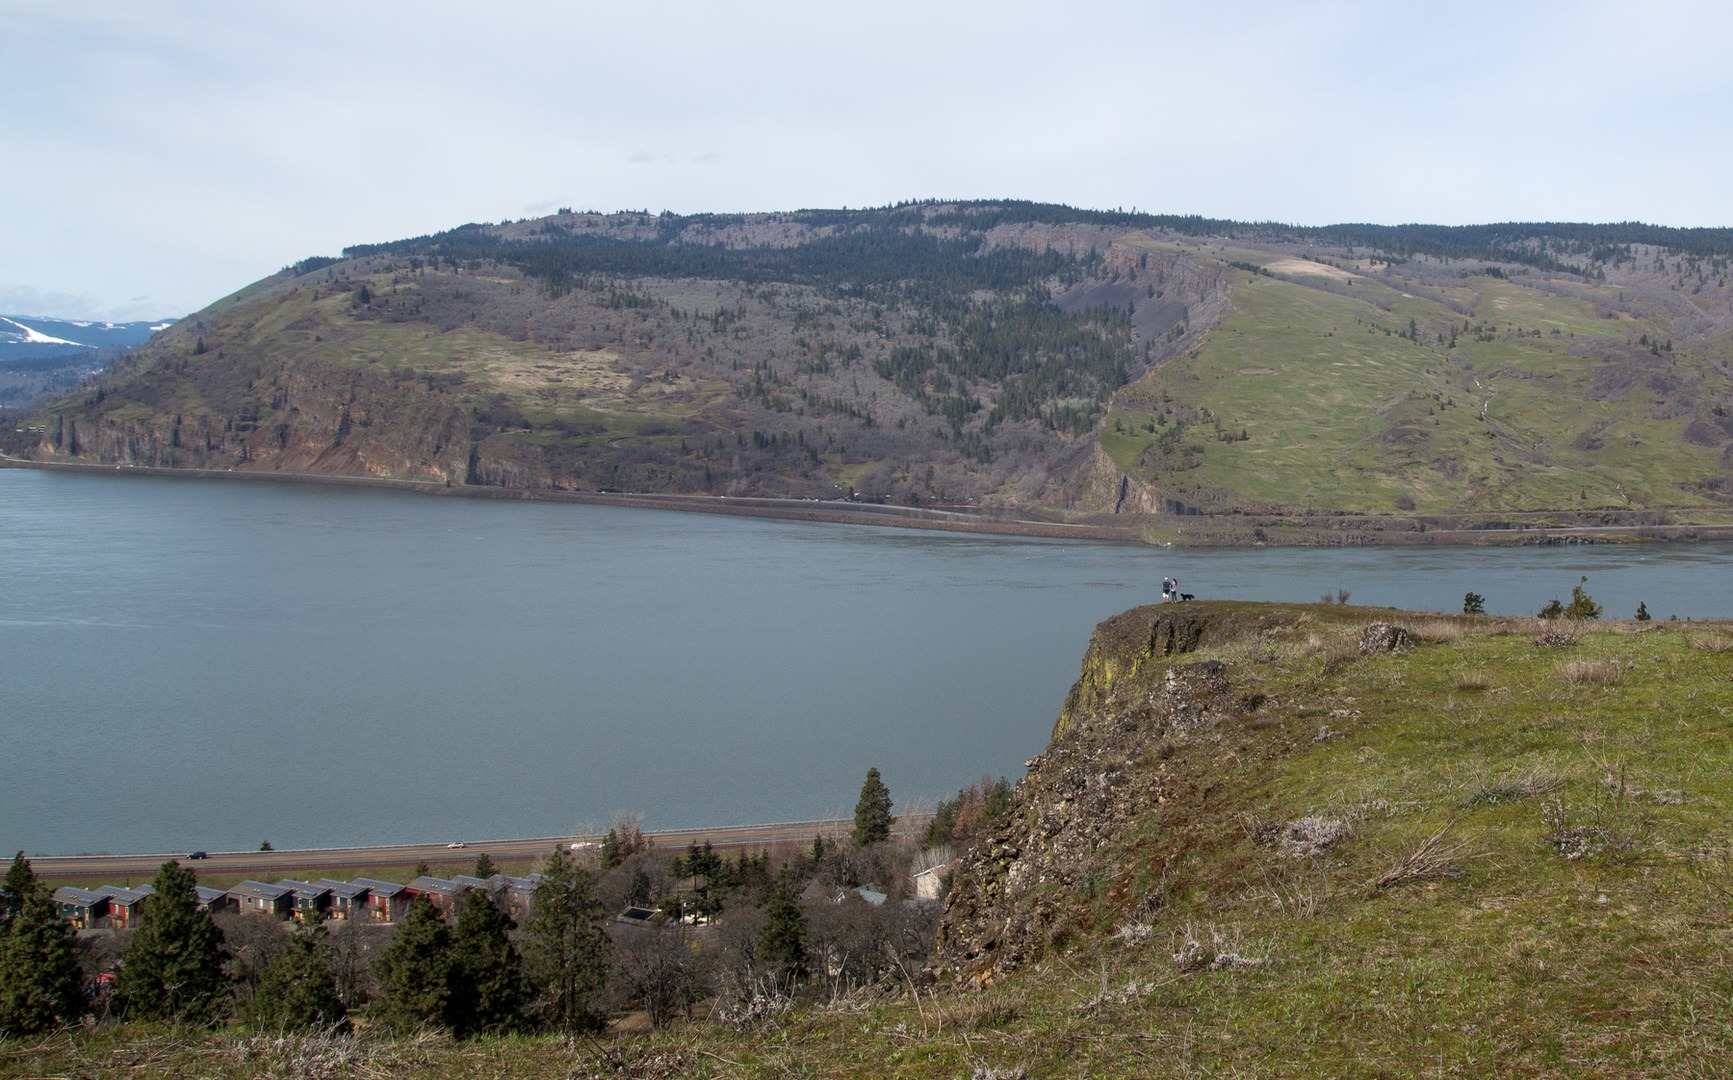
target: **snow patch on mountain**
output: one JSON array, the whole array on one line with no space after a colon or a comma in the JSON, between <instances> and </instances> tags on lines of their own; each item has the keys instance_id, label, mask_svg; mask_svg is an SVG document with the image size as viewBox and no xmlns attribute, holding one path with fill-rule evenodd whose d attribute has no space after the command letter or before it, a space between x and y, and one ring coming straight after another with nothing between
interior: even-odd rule
<instances>
[{"instance_id":1,"label":"snow patch on mountain","mask_svg":"<svg viewBox=\"0 0 1733 1080\"><path fill-rule=\"evenodd\" d=\"M94 348L94 346L45 334L12 319L0 316L0 322L17 328L16 332L0 329L0 335L20 343L33 344L66 345L81 348Z\"/></svg>"}]
</instances>

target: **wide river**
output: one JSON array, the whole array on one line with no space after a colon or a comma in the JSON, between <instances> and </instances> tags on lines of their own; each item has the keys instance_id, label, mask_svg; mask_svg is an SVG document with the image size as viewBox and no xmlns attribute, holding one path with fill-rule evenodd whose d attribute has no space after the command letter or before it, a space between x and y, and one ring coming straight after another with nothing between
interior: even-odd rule
<instances>
[{"instance_id":1,"label":"wide river","mask_svg":"<svg viewBox=\"0 0 1733 1080\"><path fill-rule=\"evenodd\" d=\"M1473 589L1494 613L1531 613L1585 576L1609 617L1630 618L1641 600L1657 618L1733 618L1733 545L1538 548L1189 551L543 503L438 498L370 489L0 471L0 853L138 852L322 846L574 833L638 812L648 828L848 817L868 766L878 767L902 807L946 796L983 774L1016 778L1045 741L1097 621L1156 597L1164 573L1200 597L1310 601L1344 587L1354 603L1454 612Z\"/></svg>"}]
</instances>

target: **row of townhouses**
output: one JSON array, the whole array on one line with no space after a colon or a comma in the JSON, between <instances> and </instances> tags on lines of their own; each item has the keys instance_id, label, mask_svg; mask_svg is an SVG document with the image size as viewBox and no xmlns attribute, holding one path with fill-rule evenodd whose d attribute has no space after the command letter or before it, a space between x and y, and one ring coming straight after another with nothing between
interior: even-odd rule
<instances>
[{"instance_id":1,"label":"row of townhouses","mask_svg":"<svg viewBox=\"0 0 1733 1080\"><path fill-rule=\"evenodd\" d=\"M470 891L481 890L501 899L510 917L520 922L531 910L534 889L542 874L519 877L496 874L486 879L461 874L449 879L421 876L406 884L363 878L344 881L323 878L312 882L284 879L274 883L245 880L227 890L195 885L199 906L214 914L224 912L248 913L309 923L325 920L367 919L390 924L402 918L414 896L423 895L440 911L453 913ZM134 887L106 885L93 889L61 887L53 894L61 918L79 929L103 927L120 929L136 926L139 912L156 890L147 884Z\"/></svg>"}]
</instances>

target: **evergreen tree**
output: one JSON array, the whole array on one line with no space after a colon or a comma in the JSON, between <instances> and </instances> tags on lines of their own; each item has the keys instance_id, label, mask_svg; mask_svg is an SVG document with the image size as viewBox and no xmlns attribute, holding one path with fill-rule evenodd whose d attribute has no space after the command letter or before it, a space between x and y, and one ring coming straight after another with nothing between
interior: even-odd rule
<instances>
[{"instance_id":1,"label":"evergreen tree","mask_svg":"<svg viewBox=\"0 0 1733 1080\"><path fill-rule=\"evenodd\" d=\"M1463 614L1485 614L1484 606L1485 598L1476 592L1470 591L1465 594L1463 609Z\"/></svg>"},{"instance_id":2,"label":"evergreen tree","mask_svg":"<svg viewBox=\"0 0 1733 1080\"><path fill-rule=\"evenodd\" d=\"M1585 575L1580 577L1580 584L1572 588L1572 601L1563 610L1564 617L1575 620L1598 620L1602 612L1602 607L1587 594L1584 588L1587 579Z\"/></svg>"},{"instance_id":3,"label":"evergreen tree","mask_svg":"<svg viewBox=\"0 0 1733 1080\"><path fill-rule=\"evenodd\" d=\"M893 821L891 797L876 768L869 768L855 808L853 838L856 846L863 847L888 840Z\"/></svg>"},{"instance_id":4,"label":"evergreen tree","mask_svg":"<svg viewBox=\"0 0 1733 1080\"><path fill-rule=\"evenodd\" d=\"M1651 621L1652 617L1646 607L1646 602L1640 601L1635 617L1636 621Z\"/></svg>"},{"instance_id":5,"label":"evergreen tree","mask_svg":"<svg viewBox=\"0 0 1733 1080\"><path fill-rule=\"evenodd\" d=\"M778 884L776 891L766 911L766 921L760 931L757 946L757 956L780 974L798 975L803 971L806 954L807 926L804 912L794 892L792 882L785 876Z\"/></svg>"},{"instance_id":6,"label":"evergreen tree","mask_svg":"<svg viewBox=\"0 0 1733 1080\"><path fill-rule=\"evenodd\" d=\"M473 877L487 879L499 872L487 852L483 852L478 855L471 873Z\"/></svg>"},{"instance_id":7,"label":"evergreen tree","mask_svg":"<svg viewBox=\"0 0 1733 1080\"><path fill-rule=\"evenodd\" d=\"M0 925L19 915L24 904L37 885L37 880L30 865L20 849L16 854L4 879L0 884Z\"/></svg>"},{"instance_id":8,"label":"evergreen tree","mask_svg":"<svg viewBox=\"0 0 1733 1080\"><path fill-rule=\"evenodd\" d=\"M59 919L49 889L37 881L20 851L5 879L7 917L0 924L0 1037L38 1035L75 1020L85 1012L82 978L73 945L73 930Z\"/></svg>"},{"instance_id":9,"label":"evergreen tree","mask_svg":"<svg viewBox=\"0 0 1733 1080\"><path fill-rule=\"evenodd\" d=\"M605 911L596 895L591 875L558 848L540 870L544 877L535 886L531 913L524 923L523 951L526 972L535 995L535 1009L545 1026L561 1032L596 1031L606 1022L601 996L607 972L610 942L605 931Z\"/></svg>"},{"instance_id":10,"label":"evergreen tree","mask_svg":"<svg viewBox=\"0 0 1733 1080\"><path fill-rule=\"evenodd\" d=\"M163 865L151 883L155 892L142 906L140 925L123 957L116 989L130 1018L197 1023L212 1023L222 1015L228 988L223 972L223 935L205 910L199 908L194 889L196 874L171 860Z\"/></svg>"},{"instance_id":11,"label":"evergreen tree","mask_svg":"<svg viewBox=\"0 0 1733 1080\"><path fill-rule=\"evenodd\" d=\"M522 960L509 936L513 926L507 914L484 893L470 893L458 918L451 937L447 1019L454 1035L460 1038L479 1033L505 1033L521 1028L528 995Z\"/></svg>"},{"instance_id":12,"label":"evergreen tree","mask_svg":"<svg viewBox=\"0 0 1733 1080\"><path fill-rule=\"evenodd\" d=\"M600 854L601 869L605 872L619 866L623 860L618 832L615 828L610 828L604 837L601 845Z\"/></svg>"},{"instance_id":13,"label":"evergreen tree","mask_svg":"<svg viewBox=\"0 0 1733 1080\"><path fill-rule=\"evenodd\" d=\"M271 1031L317 1028L348 1028L346 1011L339 996L329 962L326 930L316 924L311 931L293 934L285 950L266 963L248 1010L248 1018L254 1026Z\"/></svg>"},{"instance_id":14,"label":"evergreen tree","mask_svg":"<svg viewBox=\"0 0 1733 1080\"><path fill-rule=\"evenodd\" d=\"M416 895L390 945L379 958L375 973L384 995L383 1021L386 1026L401 1030L409 1030L425 1025L446 1025L448 1010L451 933L443 918L424 895Z\"/></svg>"}]
</instances>

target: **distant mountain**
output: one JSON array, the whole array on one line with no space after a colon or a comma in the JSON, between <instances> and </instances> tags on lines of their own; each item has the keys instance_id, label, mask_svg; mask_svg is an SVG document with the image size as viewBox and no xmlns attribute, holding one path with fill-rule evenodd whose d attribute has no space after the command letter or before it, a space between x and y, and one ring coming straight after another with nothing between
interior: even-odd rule
<instances>
[{"instance_id":1,"label":"distant mountain","mask_svg":"<svg viewBox=\"0 0 1733 1080\"><path fill-rule=\"evenodd\" d=\"M1547 526L1720 526L1733 508L1733 229L1669 229L1635 223L1313 227L1090 211L1023 202L938 203L738 215L559 214L359 247L297 263L179 322L0 437L9 453L43 460L412 480L444 487L853 501L1034 516L1198 543L1435 541L1441 532ZM89 341L87 327L25 321L42 337Z\"/></svg>"},{"instance_id":2,"label":"distant mountain","mask_svg":"<svg viewBox=\"0 0 1733 1080\"><path fill-rule=\"evenodd\" d=\"M120 323L70 320L22 315L0 315L0 366L16 360L80 354L117 346L128 347L143 344L155 333L172 325L172 319Z\"/></svg>"}]
</instances>

